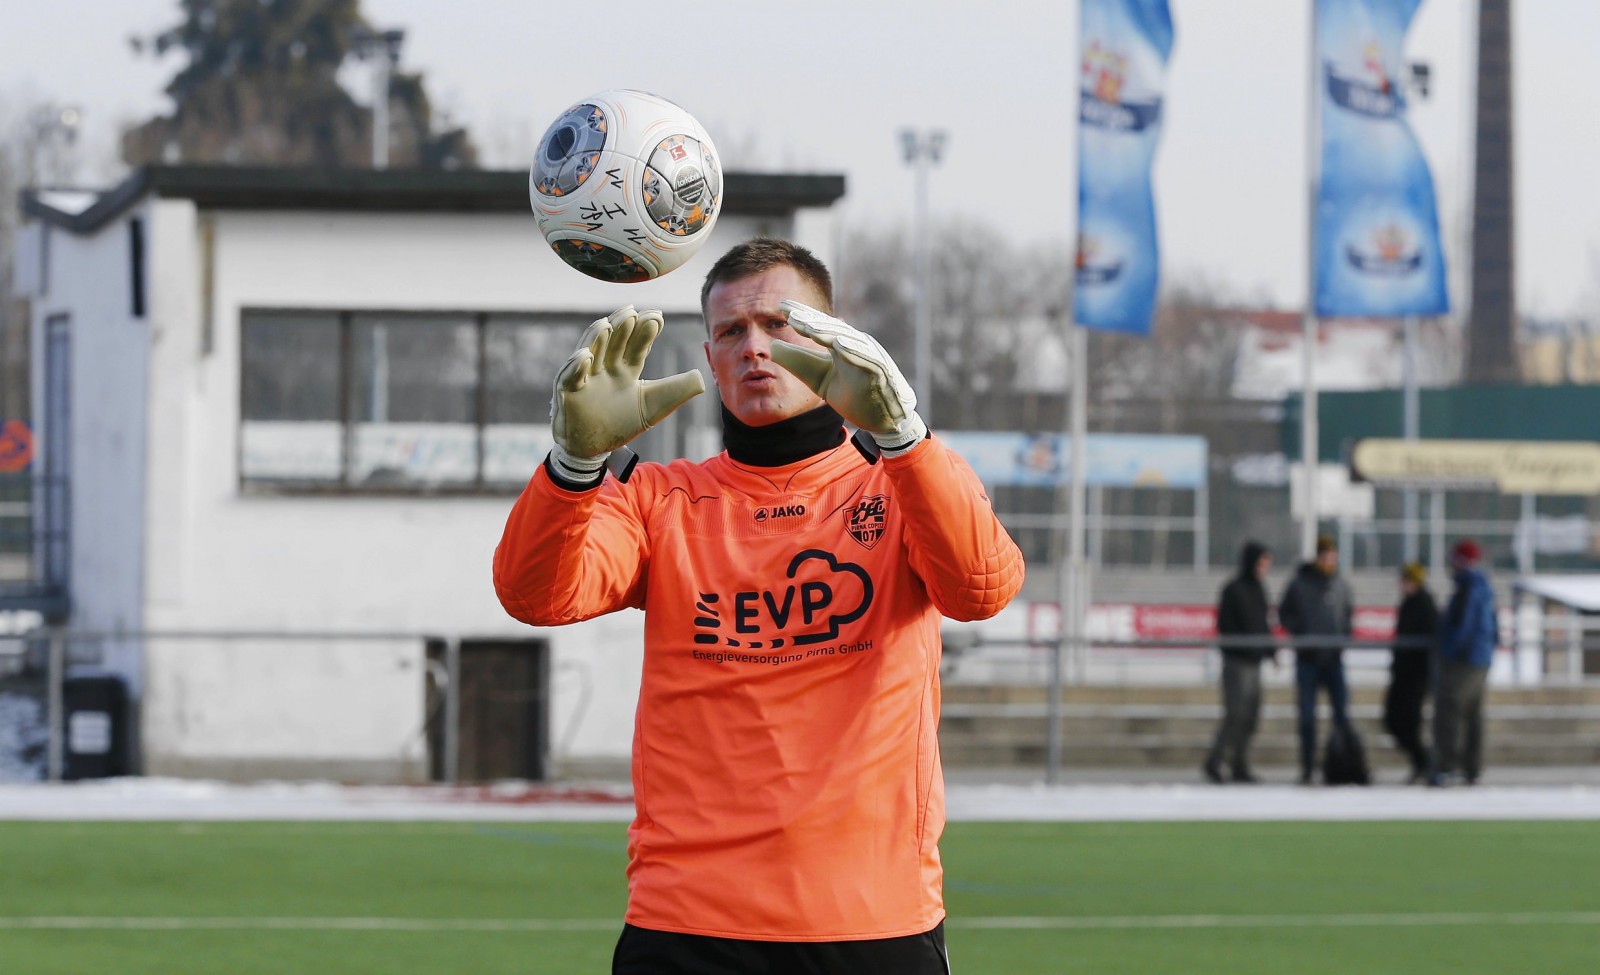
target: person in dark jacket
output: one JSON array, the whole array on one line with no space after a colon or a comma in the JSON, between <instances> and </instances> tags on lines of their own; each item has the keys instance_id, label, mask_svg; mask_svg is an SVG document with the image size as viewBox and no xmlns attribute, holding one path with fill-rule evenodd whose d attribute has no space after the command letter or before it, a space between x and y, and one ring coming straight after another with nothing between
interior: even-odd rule
<instances>
[{"instance_id":1,"label":"person in dark jacket","mask_svg":"<svg viewBox=\"0 0 1600 975\"><path fill-rule=\"evenodd\" d=\"M1266 644L1272 630L1268 618L1269 601L1264 583L1272 562L1271 551L1265 546L1252 540L1242 547L1239 573L1221 591L1217 613L1217 627L1222 663L1221 689L1224 714L1203 768L1206 779L1217 784L1224 783L1223 764L1226 760L1233 782L1252 783L1258 782L1249 765L1249 747L1258 726L1262 697L1261 662L1274 655L1277 648ZM1248 638L1229 643L1227 637Z\"/></svg>"},{"instance_id":2,"label":"person in dark jacket","mask_svg":"<svg viewBox=\"0 0 1600 975\"><path fill-rule=\"evenodd\" d=\"M1482 772L1483 727L1483 706L1488 674L1498 640L1498 623L1493 591L1484 573L1478 567L1483 556L1480 546L1469 538L1458 543L1452 552L1455 588L1440 625L1438 647L1439 667L1434 716L1434 765L1429 784L1446 787L1463 780L1470 785L1475 784Z\"/></svg>"},{"instance_id":3,"label":"person in dark jacket","mask_svg":"<svg viewBox=\"0 0 1600 975\"><path fill-rule=\"evenodd\" d=\"M1383 725L1409 759L1411 767L1410 784L1421 783L1428 778L1430 757L1421 735L1423 705L1428 692L1434 642L1438 632L1439 612L1434 598L1426 585L1426 570L1417 562L1404 565L1400 572L1400 585L1403 597L1399 606L1395 633L1396 643L1392 651L1389 685L1384 699Z\"/></svg>"},{"instance_id":4,"label":"person in dark jacket","mask_svg":"<svg viewBox=\"0 0 1600 975\"><path fill-rule=\"evenodd\" d=\"M1333 537L1324 535L1317 539L1315 560L1301 564L1286 590L1279 607L1279 622L1296 640L1296 676L1301 785L1310 785L1315 770L1317 738L1316 719L1317 691L1326 689L1336 726L1355 737L1348 716L1348 692L1339 637L1348 637L1352 631L1354 599L1350 586L1338 573L1338 549Z\"/></svg>"}]
</instances>

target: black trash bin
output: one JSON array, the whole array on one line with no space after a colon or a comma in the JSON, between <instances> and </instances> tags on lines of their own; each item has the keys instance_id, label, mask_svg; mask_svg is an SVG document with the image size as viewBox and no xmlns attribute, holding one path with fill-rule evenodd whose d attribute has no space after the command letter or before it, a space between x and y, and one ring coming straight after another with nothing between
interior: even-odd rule
<instances>
[{"instance_id":1,"label":"black trash bin","mask_svg":"<svg viewBox=\"0 0 1600 975\"><path fill-rule=\"evenodd\" d=\"M105 675L69 677L63 683L64 741L64 779L72 780L128 775L128 693L126 684L120 677Z\"/></svg>"}]
</instances>

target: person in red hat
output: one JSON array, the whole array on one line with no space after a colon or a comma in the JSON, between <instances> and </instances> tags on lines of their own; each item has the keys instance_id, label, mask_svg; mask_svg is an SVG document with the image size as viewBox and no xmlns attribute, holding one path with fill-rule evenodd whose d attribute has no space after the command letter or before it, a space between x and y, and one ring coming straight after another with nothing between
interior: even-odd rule
<instances>
[{"instance_id":1,"label":"person in red hat","mask_svg":"<svg viewBox=\"0 0 1600 975\"><path fill-rule=\"evenodd\" d=\"M1498 626L1494 592L1481 568L1482 551L1477 542L1466 538L1455 545L1451 557L1455 589L1441 621L1438 651L1440 663L1434 713L1434 766L1430 778L1430 785L1475 784L1482 773L1483 735L1483 707L1488 674L1498 640Z\"/></svg>"}]
</instances>

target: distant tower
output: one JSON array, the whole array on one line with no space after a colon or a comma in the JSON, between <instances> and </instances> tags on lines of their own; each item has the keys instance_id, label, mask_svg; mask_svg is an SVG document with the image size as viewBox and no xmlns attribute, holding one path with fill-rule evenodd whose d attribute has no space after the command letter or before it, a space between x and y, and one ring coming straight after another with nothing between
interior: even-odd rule
<instances>
[{"instance_id":1,"label":"distant tower","mask_svg":"<svg viewBox=\"0 0 1600 975\"><path fill-rule=\"evenodd\" d=\"M1476 120L1471 273L1471 303L1465 380L1470 383L1505 383L1521 381L1518 355L1514 277L1513 121L1512 84L1511 0L1478 0L1478 22Z\"/></svg>"}]
</instances>

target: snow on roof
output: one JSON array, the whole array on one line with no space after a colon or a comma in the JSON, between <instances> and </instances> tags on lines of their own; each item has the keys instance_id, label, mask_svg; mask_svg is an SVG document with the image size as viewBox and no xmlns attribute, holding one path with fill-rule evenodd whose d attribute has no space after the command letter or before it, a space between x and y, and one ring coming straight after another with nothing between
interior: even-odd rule
<instances>
[{"instance_id":1,"label":"snow on roof","mask_svg":"<svg viewBox=\"0 0 1600 975\"><path fill-rule=\"evenodd\" d=\"M98 191L62 189L42 189L37 192L36 197L40 202L60 212L72 215L82 214L99 199L101 195Z\"/></svg>"},{"instance_id":2,"label":"snow on roof","mask_svg":"<svg viewBox=\"0 0 1600 975\"><path fill-rule=\"evenodd\" d=\"M1600 612L1600 574L1571 574L1567 575L1535 575L1519 577L1512 586L1515 590L1532 594L1585 612Z\"/></svg>"}]
</instances>

